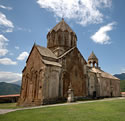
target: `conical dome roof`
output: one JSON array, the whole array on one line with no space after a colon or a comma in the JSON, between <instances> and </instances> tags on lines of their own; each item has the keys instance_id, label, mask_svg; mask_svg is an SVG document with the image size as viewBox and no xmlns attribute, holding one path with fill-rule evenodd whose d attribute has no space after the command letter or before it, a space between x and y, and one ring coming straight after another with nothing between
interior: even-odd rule
<instances>
[{"instance_id":1,"label":"conical dome roof","mask_svg":"<svg viewBox=\"0 0 125 121\"><path fill-rule=\"evenodd\" d=\"M75 35L77 35L75 33L64 20L62 17L62 20L52 29L47 33L50 33L54 30L56 32L60 30L62 31L66 31L71 32Z\"/></svg>"},{"instance_id":2,"label":"conical dome roof","mask_svg":"<svg viewBox=\"0 0 125 121\"><path fill-rule=\"evenodd\" d=\"M95 59L98 60L98 58L96 56L93 51L92 52L88 59L89 60Z\"/></svg>"}]
</instances>

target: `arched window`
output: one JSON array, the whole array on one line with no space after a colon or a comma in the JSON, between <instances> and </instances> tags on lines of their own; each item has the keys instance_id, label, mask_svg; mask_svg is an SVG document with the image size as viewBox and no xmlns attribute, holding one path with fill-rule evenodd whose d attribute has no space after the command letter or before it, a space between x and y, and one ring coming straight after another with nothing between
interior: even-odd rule
<instances>
[{"instance_id":1,"label":"arched window","mask_svg":"<svg viewBox=\"0 0 125 121\"><path fill-rule=\"evenodd\" d=\"M91 61L90 62L89 60L89 64L92 68L93 64Z\"/></svg>"},{"instance_id":2,"label":"arched window","mask_svg":"<svg viewBox=\"0 0 125 121\"><path fill-rule=\"evenodd\" d=\"M96 63L96 62L94 60L93 65L94 68Z\"/></svg>"}]
</instances>

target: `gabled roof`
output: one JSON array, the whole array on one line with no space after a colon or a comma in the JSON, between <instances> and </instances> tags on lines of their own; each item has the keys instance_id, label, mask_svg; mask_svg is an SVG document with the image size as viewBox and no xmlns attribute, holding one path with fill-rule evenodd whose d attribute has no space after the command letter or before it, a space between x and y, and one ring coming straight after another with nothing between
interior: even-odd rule
<instances>
[{"instance_id":1,"label":"gabled roof","mask_svg":"<svg viewBox=\"0 0 125 121\"><path fill-rule=\"evenodd\" d=\"M72 48L68 50L60 56L59 55L58 59L62 58L68 54L69 53L77 47L76 46L72 47Z\"/></svg>"},{"instance_id":2,"label":"gabled roof","mask_svg":"<svg viewBox=\"0 0 125 121\"><path fill-rule=\"evenodd\" d=\"M57 59L57 58L53 52L49 49L38 45L36 45L36 47L41 55L45 57L47 57Z\"/></svg>"},{"instance_id":3,"label":"gabled roof","mask_svg":"<svg viewBox=\"0 0 125 121\"><path fill-rule=\"evenodd\" d=\"M100 73L101 75L101 77L112 79L117 80L121 80L116 77L108 73L103 71L103 70L96 68L91 68L90 71L96 73Z\"/></svg>"},{"instance_id":4,"label":"gabled roof","mask_svg":"<svg viewBox=\"0 0 125 121\"><path fill-rule=\"evenodd\" d=\"M47 65L51 65L55 66L62 67L62 65L60 63L56 62L43 59L42 58L42 62Z\"/></svg>"},{"instance_id":5,"label":"gabled roof","mask_svg":"<svg viewBox=\"0 0 125 121\"><path fill-rule=\"evenodd\" d=\"M88 58L88 60L95 59L97 59L98 61L98 59L94 53L93 50L91 54Z\"/></svg>"},{"instance_id":6,"label":"gabled roof","mask_svg":"<svg viewBox=\"0 0 125 121\"><path fill-rule=\"evenodd\" d=\"M38 50L41 56L42 56L55 59L56 61L57 59L57 58L54 53L51 53L53 52L49 49L38 45L36 45L36 47ZM60 67L63 66L59 63L51 60L51 61L46 58L47 59L43 58L45 59L42 58L42 62L47 65L51 65Z\"/></svg>"},{"instance_id":7,"label":"gabled roof","mask_svg":"<svg viewBox=\"0 0 125 121\"><path fill-rule=\"evenodd\" d=\"M60 30L63 31L73 32L75 35L75 33L64 20L62 17L62 19L54 28L49 31L50 34L53 30L56 32Z\"/></svg>"},{"instance_id":8,"label":"gabled roof","mask_svg":"<svg viewBox=\"0 0 125 121\"><path fill-rule=\"evenodd\" d=\"M57 58L53 52L49 49L38 45L34 44L34 46L33 46L28 58L27 57L27 61L25 62L27 62L34 48L36 48L37 49L39 53L43 58L41 58L41 60L44 64L49 65L51 65L61 67L61 64L57 62L56 62L58 58ZM46 57L48 58L45 58ZM51 60L51 61L50 62L50 60Z\"/></svg>"},{"instance_id":9,"label":"gabled roof","mask_svg":"<svg viewBox=\"0 0 125 121\"><path fill-rule=\"evenodd\" d=\"M87 62L86 61L76 46L75 46L73 47L65 52L65 53L58 57L58 59L60 59L64 57L74 50L75 49L77 49L80 54L87 65Z\"/></svg>"}]
</instances>

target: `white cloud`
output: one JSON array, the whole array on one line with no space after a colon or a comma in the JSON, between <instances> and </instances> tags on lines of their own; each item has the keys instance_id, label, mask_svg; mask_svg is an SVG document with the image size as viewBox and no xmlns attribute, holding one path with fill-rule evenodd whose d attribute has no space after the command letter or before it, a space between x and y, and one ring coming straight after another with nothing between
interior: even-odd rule
<instances>
[{"instance_id":1,"label":"white cloud","mask_svg":"<svg viewBox=\"0 0 125 121\"><path fill-rule=\"evenodd\" d=\"M0 82L10 82L8 83L13 82L15 82L21 80L22 76L23 75L18 73L8 72L0 71Z\"/></svg>"},{"instance_id":2,"label":"white cloud","mask_svg":"<svg viewBox=\"0 0 125 121\"><path fill-rule=\"evenodd\" d=\"M8 33L13 32L13 28L7 28L4 30L1 31L4 33Z\"/></svg>"},{"instance_id":3,"label":"white cloud","mask_svg":"<svg viewBox=\"0 0 125 121\"><path fill-rule=\"evenodd\" d=\"M31 32L31 29L21 28L22 27L17 27L17 30L21 31L30 32Z\"/></svg>"},{"instance_id":4,"label":"white cloud","mask_svg":"<svg viewBox=\"0 0 125 121\"><path fill-rule=\"evenodd\" d=\"M17 58L17 60L23 60L27 58L29 54L26 52L22 52Z\"/></svg>"},{"instance_id":5,"label":"white cloud","mask_svg":"<svg viewBox=\"0 0 125 121\"><path fill-rule=\"evenodd\" d=\"M12 22L6 18L6 15L0 12L0 25L7 27L14 28L14 26Z\"/></svg>"},{"instance_id":6,"label":"white cloud","mask_svg":"<svg viewBox=\"0 0 125 121\"><path fill-rule=\"evenodd\" d=\"M20 49L19 46L15 46L15 49L19 50Z\"/></svg>"},{"instance_id":7,"label":"white cloud","mask_svg":"<svg viewBox=\"0 0 125 121\"><path fill-rule=\"evenodd\" d=\"M7 19L6 15L0 12L0 31L3 33L13 32L14 25L13 24L11 21Z\"/></svg>"},{"instance_id":8,"label":"white cloud","mask_svg":"<svg viewBox=\"0 0 125 121\"><path fill-rule=\"evenodd\" d=\"M95 43L104 44L110 44L111 42L110 43L110 38L107 33L108 32L112 30L113 29L113 25L117 24L115 22L111 22L113 23L110 23L106 25L101 27L95 34L91 36L91 38Z\"/></svg>"},{"instance_id":9,"label":"white cloud","mask_svg":"<svg viewBox=\"0 0 125 121\"><path fill-rule=\"evenodd\" d=\"M14 61L13 61L9 58L3 58L1 59L0 60L0 64L7 65L16 65L18 63Z\"/></svg>"},{"instance_id":10,"label":"white cloud","mask_svg":"<svg viewBox=\"0 0 125 121\"><path fill-rule=\"evenodd\" d=\"M62 17L70 19L76 19L78 23L80 23L82 25L93 24L97 23L101 23L103 20L104 16L101 11L101 9L102 9L106 8L111 7L112 3L112 0L37 0L37 3L41 6L39 7L44 8L54 13L54 15L58 17Z\"/></svg>"},{"instance_id":11,"label":"white cloud","mask_svg":"<svg viewBox=\"0 0 125 121\"><path fill-rule=\"evenodd\" d=\"M7 54L8 52L8 50L6 49L0 49L0 56L3 56Z\"/></svg>"},{"instance_id":12,"label":"white cloud","mask_svg":"<svg viewBox=\"0 0 125 121\"><path fill-rule=\"evenodd\" d=\"M0 5L0 8L8 10L12 10L12 7L8 7L3 5Z\"/></svg>"},{"instance_id":13,"label":"white cloud","mask_svg":"<svg viewBox=\"0 0 125 121\"><path fill-rule=\"evenodd\" d=\"M121 73L125 73L125 68L122 68L121 71Z\"/></svg>"},{"instance_id":14,"label":"white cloud","mask_svg":"<svg viewBox=\"0 0 125 121\"><path fill-rule=\"evenodd\" d=\"M6 47L8 40L6 37L1 34L0 35L0 56L3 56L7 54L8 53L8 49L7 51Z\"/></svg>"}]
</instances>

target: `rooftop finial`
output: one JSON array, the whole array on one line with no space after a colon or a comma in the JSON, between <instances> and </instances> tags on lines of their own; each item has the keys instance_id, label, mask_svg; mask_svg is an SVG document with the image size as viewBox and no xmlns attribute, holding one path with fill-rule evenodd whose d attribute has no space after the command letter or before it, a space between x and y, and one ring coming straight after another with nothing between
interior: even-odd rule
<instances>
[{"instance_id":1,"label":"rooftop finial","mask_svg":"<svg viewBox=\"0 0 125 121\"><path fill-rule=\"evenodd\" d=\"M36 40L34 40L34 45L36 45Z\"/></svg>"},{"instance_id":2,"label":"rooftop finial","mask_svg":"<svg viewBox=\"0 0 125 121\"><path fill-rule=\"evenodd\" d=\"M95 59L97 59L96 54L95 56L94 52L93 50L90 56L89 56L88 60Z\"/></svg>"}]
</instances>

